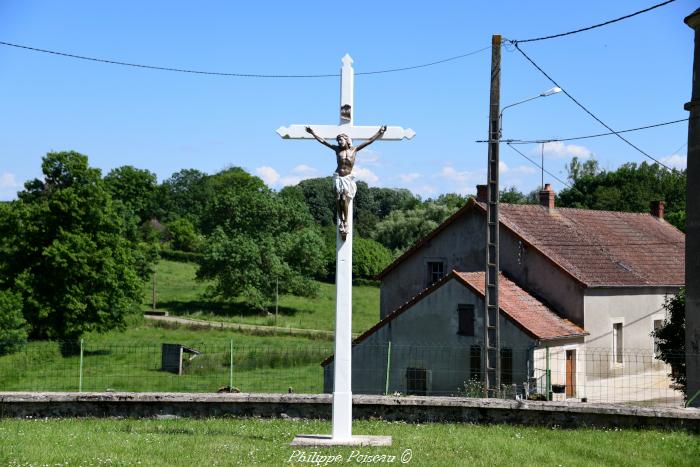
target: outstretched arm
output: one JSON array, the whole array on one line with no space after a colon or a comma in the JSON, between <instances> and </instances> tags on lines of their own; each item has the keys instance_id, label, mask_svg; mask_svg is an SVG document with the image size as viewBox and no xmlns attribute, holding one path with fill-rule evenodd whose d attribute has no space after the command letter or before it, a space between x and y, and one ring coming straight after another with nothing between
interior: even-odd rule
<instances>
[{"instance_id":1,"label":"outstretched arm","mask_svg":"<svg viewBox=\"0 0 700 467\"><path fill-rule=\"evenodd\" d=\"M375 141L379 138L385 133L387 128L384 124L378 131L375 135L374 135L367 141L357 146L356 151L360 151L361 150Z\"/></svg>"},{"instance_id":2,"label":"outstretched arm","mask_svg":"<svg viewBox=\"0 0 700 467\"><path fill-rule=\"evenodd\" d=\"M336 147L332 145L327 142L322 138L317 135L310 126L306 126L306 132L312 135L317 141L326 146L334 150L335 152Z\"/></svg>"}]
</instances>

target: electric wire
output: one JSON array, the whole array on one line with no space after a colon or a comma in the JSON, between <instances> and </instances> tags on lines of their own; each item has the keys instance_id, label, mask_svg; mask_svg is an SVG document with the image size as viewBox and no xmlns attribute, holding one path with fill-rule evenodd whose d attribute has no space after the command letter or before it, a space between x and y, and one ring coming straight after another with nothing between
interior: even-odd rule
<instances>
[{"instance_id":1,"label":"electric wire","mask_svg":"<svg viewBox=\"0 0 700 467\"><path fill-rule=\"evenodd\" d=\"M657 159L647 153L621 135L594 114L574 97L563 87L559 84L537 64L521 49L517 43L514 43L515 48L541 73L552 83L561 89L564 94L568 97L578 106L599 123L620 139L646 157L669 170L673 170L671 168Z\"/></svg>"},{"instance_id":2,"label":"electric wire","mask_svg":"<svg viewBox=\"0 0 700 467\"><path fill-rule=\"evenodd\" d=\"M660 123L639 127L613 132L609 132L589 135L565 138L533 139L535 140L519 140L515 139L503 140L501 141L514 144L532 144L573 141L613 135L617 133L625 133L644 130L688 121L690 118L685 118L672 121ZM488 142L484 140L478 142Z\"/></svg>"},{"instance_id":3,"label":"electric wire","mask_svg":"<svg viewBox=\"0 0 700 467\"><path fill-rule=\"evenodd\" d=\"M116 60L99 58L80 55L0 41L0 45L64 57L89 61L135 68L203 75L246 78L281 78L285 79L294 78L320 78L339 77L340 73L326 74L265 74L209 71L184 68L180 68L141 64L120 61ZM356 72L355 75L369 75L398 72L424 68L460 59L477 54L491 48L491 45L462 54L423 64L397 68L362 72Z\"/></svg>"},{"instance_id":4,"label":"electric wire","mask_svg":"<svg viewBox=\"0 0 700 467\"><path fill-rule=\"evenodd\" d=\"M579 190L573 186L566 182L560 179L555 175L544 168L532 159L516 148L509 143L507 144L510 148L519 154L541 170L551 176L558 181L569 188L577 191L583 195L583 193Z\"/></svg>"},{"instance_id":5,"label":"electric wire","mask_svg":"<svg viewBox=\"0 0 700 467\"><path fill-rule=\"evenodd\" d=\"M633 13L598 24L563 33L540 37L521 40L513 40L513 44L547 40L566 36L587 31L609 25L635 16L645 13L674 2L676 0L669 0L650 7Z\"/></svg>"}]
</instances>

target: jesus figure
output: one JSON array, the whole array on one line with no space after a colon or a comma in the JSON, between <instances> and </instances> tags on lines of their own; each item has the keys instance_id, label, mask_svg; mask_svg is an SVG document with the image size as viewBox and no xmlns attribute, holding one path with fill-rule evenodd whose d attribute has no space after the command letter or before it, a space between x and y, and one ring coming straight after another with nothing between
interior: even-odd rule
<instances>
[{"instance_id":1,"label":"jesus figure","mask_svg":"<svg viewBox=\"0 0 700 467\"><path fill-rule=\"evenodd\" d=\"M331 149L335 152L337 160L337 168L334 173L333 178L336 196L336 208L338 213L339 223L338 227L342 239L345 240L348 233L348 209L350 202L355 196L357 187L352 172L356 157L356 153L369 145L381 137L386 131L387 128L385 124L367 141L357 146L352 146L352 140L345 134L340 134L336 137L337 145L330 144L315 133L311 127L307 126L306 131L310 134L318 141Z\"/></svg>"}]
</instances>

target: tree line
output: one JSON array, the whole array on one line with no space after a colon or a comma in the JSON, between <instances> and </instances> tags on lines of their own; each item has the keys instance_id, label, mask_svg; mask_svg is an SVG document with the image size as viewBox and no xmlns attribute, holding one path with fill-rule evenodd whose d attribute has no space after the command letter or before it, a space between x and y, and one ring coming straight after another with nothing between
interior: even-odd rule
<instances>
[{"instance_id":1,"label":"tree line","mask_svg":"<svg viewBox=\"0 0 700 467\"><path fill-rule=\"evenodd\" d=\"M42 178L28 181L15 201L0 203L0 353L27 337L75 340L85 333L124 327L129 313L137 312L145 280L150 277L158 257L168 255L198 261L197 278L209 281L208 296L224 300L241 297L252 307L263 311L271 304L276 292L310 296L317 292L317 280L334 281L335 263L335 204L331 177L309 179L275 192L260 179L235 166L210 175L194 169L180 170L159 184L153 172L125 165L103 174L89 165L87 156L74 152L51 152L42 159ZM370 280L395 258L465 204L468 197L451 193L425 200L405 189L370 187L360 180L354 204L355 233L353 275L360 280ZM685 207L685 171L665 171L655 164L626 164L614 171L601 170L596 161L574 159L568 167L571 188L558 193L557 206L647 212L651 200L665 199L668 220L683 230ZM538 188L525 195L513 187L501 191L502 202L536 203Z\"/></svg>"}]
</instances>

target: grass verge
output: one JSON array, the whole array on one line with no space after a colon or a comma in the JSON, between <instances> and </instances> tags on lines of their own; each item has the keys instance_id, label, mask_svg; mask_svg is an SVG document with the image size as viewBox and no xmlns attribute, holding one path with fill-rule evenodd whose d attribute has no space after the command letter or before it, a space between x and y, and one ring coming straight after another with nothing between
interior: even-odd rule
<instances>
[{"instance_id":1,"label":"grass verge","mask_svg":"<svg viewBox=\"0 0 700 467\"><path fill-rule=\"evenodd\" d=\"M297 433L330 433L330 423L323 421L264 419L217 418L164 420L150 419L84 419L0 420L0 464L13 466L24 465L239 465L325 465L320 463L301 461L301 456L340 456L339 460L326 465L369 463L366 456L385 455L384 462L376 459L373 463L401 465L402 454L411 466L454 466L458 465L493 466L553 465L584 466L696 465L700 454L700 437L688 433L651 430L612 430L588 429L568 430L500 425L486 426L463 424L412 424L378 421L359 421L354 424L355 433L393 436L393 446L378 448L293 448L288 445Z\"/></svg>"}]
</instances>

